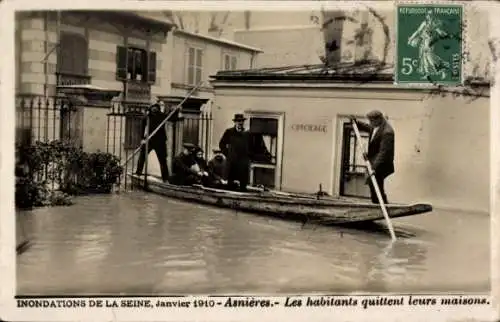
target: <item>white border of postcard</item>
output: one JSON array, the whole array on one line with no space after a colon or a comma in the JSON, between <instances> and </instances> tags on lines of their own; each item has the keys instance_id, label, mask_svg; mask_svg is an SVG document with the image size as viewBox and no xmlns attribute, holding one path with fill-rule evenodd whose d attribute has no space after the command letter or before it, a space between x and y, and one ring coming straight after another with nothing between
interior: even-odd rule
<instances>
[{"instance_id":1,"label":"white border of postcard","mask_svg":"<svg viewBox=\"0 0 500 322\"><path fill-rule=\"evenodd\" d=\"M120 301L121 298L86 299L86 309L25 309L16 307L15 294L15 270L14 197L14 150L13 143L15 122L14 105L14 27L14 10L80 9L151 10L214 10L227 11L229 6L235 10L320 10L321 6L328 7L332 6L352 9L361 5L367 5L394 9L395 3L391 1L336 2L304 1L203 1L117 1L113 0L103 1L79 1L46 0L40 1L4 0L1 4L0 31L2 36L1 85L1 93L2 103L0 107L1 158L0 168L3 187L0 196L1 217L0 226L0 318L9 321L25 321L29 320L46 321L90 320L99 321L195 321L225 321L262 320L277 321L362 320L371 321L408 320L437 321L471 319L481 321L492 321L500 318L499 288L500 282L498 271L500 267L499 244L500 221L498 217L499 206L496 198L500 193L499 159L500 83L500 63L494 65L495 84L491 90L491 240L491 278L492 294L486 297L491 304L489 306L459 305L444 307L438 304L431 306L375 306L365 309L360 305L354 307L292 308L285 308L281 305L265 309L252 307L227 309L222 306L209 309L181 309L169 310L147 309L114 309L103 307L88 308L92 301ZM500 18L500 3L482 1L460 2L490 11L490 25L491 37L496 39L498 53L500 53ZM359 303L368 297L404 298L408 301L408 295L396 294L380 294L360 295L352 294L351 298L357 299ZM255 300L269 299L274 302L284 303L286 297L273 297L253 296ZM206 296L186 297L184 300L212 300ZM439 300L447 294L438 296L418 296ZM485 298L484 294L471 295L469 297ZM412 1L412 3L440 3L438 2ZM148 298L153 301L158 298Z\"/></svg>"}]
</instances>

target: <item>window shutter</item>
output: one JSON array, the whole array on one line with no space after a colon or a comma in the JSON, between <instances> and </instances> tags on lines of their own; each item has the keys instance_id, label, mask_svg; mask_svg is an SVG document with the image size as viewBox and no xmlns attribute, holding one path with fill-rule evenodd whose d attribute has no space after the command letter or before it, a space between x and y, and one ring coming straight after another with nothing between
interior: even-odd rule
<instances>
[{"instance_id":1,"label":"window shutter","mask_svg":"<svg viewBox=\"0 0 500 322\"><path fill-rule=\"evenodd\" d=\"M126 80L127 76L127 48L121 46L117 46L116 63L117 64L116 75L117 80Z\"/></svg>"},{"instance_id":2,"label":"window shutter","mask_svg":"<svg viewBox=\"0 0 500 322\"><path fill-rule=\"evenodd\" d=\"M237 58L233 56L232 58L231 56L231 70L236 70L237 68Z\"/></svg>"},{"instance_id":3,"label":"window shutter","mask_svg":"<svg viewBox=\"0 0 500 322\"><path fill-rule=\"evenodd\" d=\"M149 52L147 68L148 73L147 75L147 79L148 83L153 84L156 82L156 76L157 60L156 62L157 57L156 52L150 51L152 52Z\"/></svg>"}]
</instances>

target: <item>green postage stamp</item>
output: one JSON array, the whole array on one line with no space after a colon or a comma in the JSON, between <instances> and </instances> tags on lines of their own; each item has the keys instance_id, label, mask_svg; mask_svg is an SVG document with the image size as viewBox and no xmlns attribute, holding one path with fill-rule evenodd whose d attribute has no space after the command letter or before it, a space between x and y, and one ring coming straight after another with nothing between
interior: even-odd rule
<instances>
[{"instance_id":1,"label":"green postage stamp","mask_svg":"<svg viewBox=\"0 0 500 322\"><path fill-rule=\"evenodd\" d=\"M400 84L404 83L421 84L435 84L458 85L462 83L463 77L463 5L451 5L434 4L416 5L398 4L396 8L396 51L395 82Z\"/></svg>"}]
</instances>

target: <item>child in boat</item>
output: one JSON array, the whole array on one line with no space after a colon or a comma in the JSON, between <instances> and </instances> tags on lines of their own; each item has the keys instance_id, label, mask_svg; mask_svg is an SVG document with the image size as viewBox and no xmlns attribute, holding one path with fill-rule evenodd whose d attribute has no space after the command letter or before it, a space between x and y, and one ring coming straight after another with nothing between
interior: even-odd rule
<instances>
[{"instance_id":1,"label":"child in boat","mask_svg":"<svg viewBox=\"0 0 500 322\"><path fill-rule=\"evenodd\" d=\"M226 174L226 159L224 155L221 150L214 150L214 156L208 163L208 173L212 176L213 184L216 186L220 186L227 185Z\"/></svg>"}]
</instances>

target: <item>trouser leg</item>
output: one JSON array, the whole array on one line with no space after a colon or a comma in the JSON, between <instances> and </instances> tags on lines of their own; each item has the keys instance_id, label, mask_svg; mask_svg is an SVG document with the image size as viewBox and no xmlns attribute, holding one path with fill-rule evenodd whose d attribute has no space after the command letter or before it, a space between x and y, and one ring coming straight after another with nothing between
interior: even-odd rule
<instances>
[{"instance_id":1,"label":"trouser leg","mask_svg":"<svg viewBox=\"0 0 500 322\"><path fill-rule=\"evenodd\" d=\"M163 181L167 181L169 178L169 174L167 162L166 158L167 158L166 148L165 144L159 144L154 146L154 149L157 156L158 161L160 165L161 174Z\"/></svg>"},{"instance_id":2,"label":"trouser leg","mask_svg":"<svg viewBox=\"0 0 500 322\"><path fill-rule=\"evenodd\" d=\"M383 201L386 205L388 202L387 197L385 192L384 183L385 177L375 176L376 181L378 185L382 198ZM379 203L378 197L377 197L375 189L372 183L371 179L370 178L369 185L372 203Z\"/></svg>"},{"instance_id":3,"label":"trouser leg","mask_svg":"<svg viewBox=\"0 0 500 322\"><path fill-rule=\"evenodd\" d=\"M140 153L136 171L136 174L142 174L146 157L152 149L151 145L148 146L148 150L146 154L146 149L145 145L142 145Z\"/></svg>"}]
</instances>

